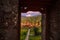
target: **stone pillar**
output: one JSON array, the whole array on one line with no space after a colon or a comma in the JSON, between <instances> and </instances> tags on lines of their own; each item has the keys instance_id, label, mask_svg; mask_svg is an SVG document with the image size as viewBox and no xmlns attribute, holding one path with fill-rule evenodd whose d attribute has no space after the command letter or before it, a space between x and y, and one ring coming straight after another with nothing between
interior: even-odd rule
<instances>
[{"instance_id":1,"label":"stone pillar","mask_svg":"<svg viewBox=\"0 0 60 40\"><path fill-rule=\"evenodd\" d=\"M46 40L46 14L42 14L42 40Z\"/></svg>"},{"instance_id":2,"label":"stone pillar","mask_svg":"<svg viewBox=\"0 0 60 40\"><path fill-rule=\"evenodd\" d=\"M1 33L1 30L0 31L1 34L2 34L3 37L0 38L0 40L4 39L4 40L18 40L18 0L0 0L0 13L1 15L0 16L2 17L0 18L1 22L0 22L0 25L1 25L0 27L1 27L2 30L2 33ZM3 38L4 37L4 38Z\"/></svg>"}]
</instances>

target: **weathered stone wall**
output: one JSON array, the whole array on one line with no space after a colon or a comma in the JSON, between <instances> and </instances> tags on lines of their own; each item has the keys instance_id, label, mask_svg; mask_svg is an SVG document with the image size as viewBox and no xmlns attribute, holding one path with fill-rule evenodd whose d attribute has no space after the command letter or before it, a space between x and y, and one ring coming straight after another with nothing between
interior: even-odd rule
<instances>
[{"instance_id":1,"label":"weathered stone wall","mask_svg":"<svg viewBox=\"0 0 60 40\"><path fill-rule=\"evenodd\" d=\"M46 40L46 14L42 14L42 40Z\"/></svg>"},{"instance_id":2,"label":"weathered stone wall","mask_svg":"<svg viewBox=\"0 0 60 40\"><path fill-rule=\"evenodd\" d=\"M50 14L49 22L50 20L49 25L48 27L50 27L50 30L48 34L49 34L49 40L60 40L60 0L58 0L51 11L50 10L49 16Z\"/></svg>"},{"instance_id":3,"label":"weathered stone wall","mask_svg":"<svg viewBox=\"0 0 60 40\"><path fill-rule=\"evenodd\" d=\"M17 23L18 19L18 0L0 0L0 40L18 40L18 27Z\"/></svg>"}]
</instances>

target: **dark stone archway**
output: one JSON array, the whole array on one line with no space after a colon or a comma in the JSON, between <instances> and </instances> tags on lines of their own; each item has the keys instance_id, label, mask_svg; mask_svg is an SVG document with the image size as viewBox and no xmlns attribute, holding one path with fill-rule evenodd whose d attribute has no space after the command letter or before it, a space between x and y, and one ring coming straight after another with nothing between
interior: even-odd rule
<instances>
[{"instance_id":1,"label":"dark stone archway","mask_svg":"<svg viewBox=\"0 0 60 40\"><path fill-rule=\"evenodd\" d=\"M18 14L18 0L0 0L0 40L18 40L19 38L18 36L21 36L18 34L19 33L18 30L20 29L19 27L18 24L21 25L19 24L20 23L19 21L20 21L20 18L19 17L20 15ZM42 37L43 40L60 40L60 18L59 17L60 17L60 0L57 1L56 4L53 4L54 5L52 9L49 9L47 8L50 5L51 6L51 4L48 5L48 2L47 3L46 2L44 3L44 1L41 1L41 4L40 5L41 5L41 7L39 5L36 6L33 4L33 2L36 4L36 0L35 0L35 2L33 1L33 2L31 2L32 3L31 7L29 6L30 4L28 4L29 9L31 10L31 8L35 11L35 10L38 10L41 11L43 13L42 16L43 16L43 19L46 19L46 20L44 20L42 21L43 25L42 26L45 26L46 28L42 28L45 29L42 31L43 34L42 34L44 37ZM48 9L48 11L45 12L45 10L41 10L42 7L45 9ZM42 6L42 2L43 2L44 4L43 4L43 6ZM25 5L22 5L22 6L25 6ZM44 6L44 5L47 5L47 6ZM28 1L26 1L28 3ZM24 10L25 12L26 10ZM48 15L46 13L48 13ZM25 2L23 3L24 4ZM49 1L49 2L51 2ZM35 8L37 8L35 9ZM48 24L46 25L46 24ZM39 3L38 3L39 4ZM46 4L45 4L46 3ZM27 5L27 4L26 4ZM34 5L34 6L33 5ZM35 6L35 7L34 6ZM50 8L50 7L49 7ZM22 10L23 11L23 10ZM44 13L45 13L45 14ZM19 19L18 19L19 18ZM47 18L47 19L46 19ZM19 23L18 23L19 22ZM44 31L45 30L45 31Z\"/></svg>"}]
</instances>

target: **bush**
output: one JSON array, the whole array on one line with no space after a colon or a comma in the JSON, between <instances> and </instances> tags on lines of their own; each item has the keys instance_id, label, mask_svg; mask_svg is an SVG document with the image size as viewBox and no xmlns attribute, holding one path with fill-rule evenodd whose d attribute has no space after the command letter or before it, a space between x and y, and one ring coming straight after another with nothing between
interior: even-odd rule
<instances>
[{"instance_id":1,"label":"bush","mask_svg":"<svg viewBox=\"0 0 60 40\"><path fill-rule=\"evenodd\" d=\"M34 29L34 34L37 35L38 35L39 32L37 31L40 30L36 27L34 27L33 31Z\"/></svg>"}]
</instances>

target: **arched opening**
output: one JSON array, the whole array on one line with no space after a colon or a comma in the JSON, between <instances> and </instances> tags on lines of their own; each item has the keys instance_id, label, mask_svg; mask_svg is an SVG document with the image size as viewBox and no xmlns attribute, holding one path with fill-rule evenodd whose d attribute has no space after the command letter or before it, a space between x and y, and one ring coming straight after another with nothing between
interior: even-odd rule
<instances>
[{"instance_id":1,"label":"arched opening","mask_svg":"<svg viewBox=\"0 0 60 40\"><path fill-rule=\"evenodd\" d=\"M39 11L29 11L25 12L21 12L21 29L20 36L20 40L42 40L42 13Z\"/></svg>"}]
</instances>

